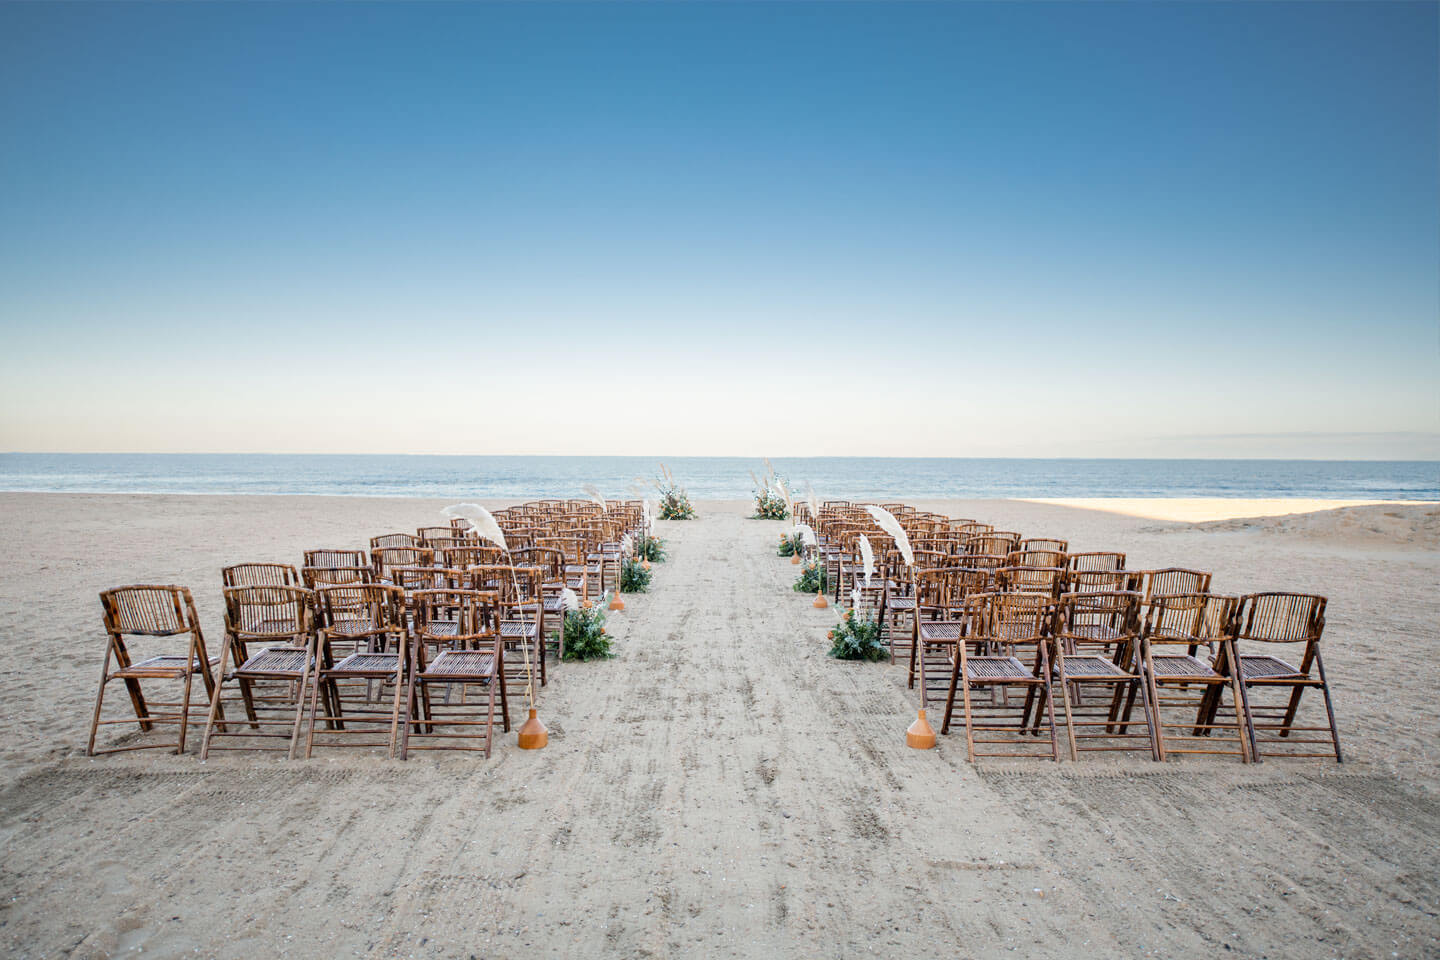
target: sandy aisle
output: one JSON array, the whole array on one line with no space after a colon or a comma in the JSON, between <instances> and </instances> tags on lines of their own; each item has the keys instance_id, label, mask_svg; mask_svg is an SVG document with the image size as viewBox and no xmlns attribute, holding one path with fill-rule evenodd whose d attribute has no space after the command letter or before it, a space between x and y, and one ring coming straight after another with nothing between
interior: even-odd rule
<instances>
[{"instance_id":1,"label":"sandy aisle","mask_svg":"<svg viewBox=\"0 0 1440 960\"><path fill-rule=\"evenodd\" d=\"M943 505L1030 532L1069 535L1078 548L1128 550L1133 567L1185 560L1216 572L1216 589L1303 587L1331 594L1329 660L1349 763L1109 762L973 767L960 737L929 754L902 747L913 706L900 666L841 664L824 657L823 632L835 618L789 590L794 568L767 553L780 524L743 520L741 505L703 504L699 522L663 525L672 550L652 589L612 621L621 653L615 661L562 666L542 697L552 748L523 754L508 739L489 762L428 754L404 764L330 753L305 764L235 753L202 765L191 756L76 757L101 651L95 590L114 583L161 579L191 583L212 637L218 639L218 567L223 560L293 558L306 546L339 545L428 522L438 503L331 498L62 497L0 495L7 541L37 545L0 566L0 636L57 665L46 685L29 679L12 655L3 668L6 789L0 795L0 947L10 956L106 956L143 946L146 955L512 957L1027 955L1041 957L1230 954L1236 956L1435 955L1440 837L1432 679L1404 669L1410 658L1434 653L1439 563L1428 508L1193 527L1017 501ZM20 723L32 711L53 719L54 741Z\"/></svg>"}]
</instances>

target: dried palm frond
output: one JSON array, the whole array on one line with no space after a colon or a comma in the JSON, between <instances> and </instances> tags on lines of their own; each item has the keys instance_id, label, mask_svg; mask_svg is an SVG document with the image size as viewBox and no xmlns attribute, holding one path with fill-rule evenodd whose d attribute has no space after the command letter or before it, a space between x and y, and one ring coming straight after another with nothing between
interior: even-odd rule
<instances>
[{"instance_id":1,"label":"dried palm frond","mask_svg":"<svg viewBox=\"0 0 1440 960\"><path fill-rule=\"evenodd\" d=\"M495 544L508 553L509 549L503 533L493 515L481 505L472 503L461 503L444 508L441 514L448 518L458 518L466 520L471 524L471 528L482 538Z\"/></svg>"},{"instance_id":2,"label":"dried palm frond","mask_svg":"<svg viewBox=\"0 0 1440 960\"><path fill-rule=\"evenodd\" d=\"M622 556L629 556L633 554L634 550L633 541L630 535L627 533L622 538L620 543Z\"/></svg>"},{"instance_id":3,"label":"dried palm frond","mask_svg":"<svg viewBox=\"0 0 1440 960\"><path fill-rule=\"evenodd\" d=\"M819 502L811 485L807 481L807 500L811 513L811 518L818 521L820 514L820 509Z\"/></svg>"},{"instance_id":4,"label":"dried palm frond","mask_svg":"<svg viewBox=\"0 0 1440 960\"><path fill-rule=\"evenodd\" d=\"M881 507L867 504L864 508L883 531L894 539L896 546L908 566L914 566L914 556L908 536L896 518L888 511Z\"/></svg>"},{"instance_id":5,"label":"dried palm frond","mask_svg":"<svg viewBox=\"0 0 1440 960\"><path fill-rule=\"evenodd\" d=\"M872 577L875 571L874 555L872 547L867 537L863 534L858 537L858 542L863 564L866 588L870 586Z\"/></svg>"},{"instance_id":6,"label":"dried palm frond","mask_svg":"<svg viewBox=\"0 0 1440 960\"><path fill-rule=\"evenodd\" d=\"M787 510L793 517L794 509L793 500L782 479L777 476L775 479L775 485L786 505Z\"/></svg>"},{"instance_id":7,"label":"dried palm frond","mask_svg":"<svg viewBox=\"0 0 1440 960\"><path fill-rule=\"evenodd\" d=\"M748 471L752 479L755 488L763 493L767 489L766 485L762 483L760 479L752 469Z\"/></svg>"}]
</instances>

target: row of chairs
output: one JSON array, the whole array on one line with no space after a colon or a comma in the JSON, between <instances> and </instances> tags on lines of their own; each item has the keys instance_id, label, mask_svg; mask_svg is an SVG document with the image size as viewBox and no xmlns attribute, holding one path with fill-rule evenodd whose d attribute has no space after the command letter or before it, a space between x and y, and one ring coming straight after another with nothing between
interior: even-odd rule
<instances>
[{"instance_id":1,"label":"row of chairs","mask_svg":"<svg viewBox=\"0 0 1440 960\"><path fill-rule=\"evenodd\" d=\"M1123 552L1070 552L1067 540L1002 533L1008 551L974 549L978 537L994 539L994 530L975 521L916 511L901 504L883 505L908 532L916 565L907 565L892 540L859 504L828 500L815 517L803 506L796 513L817 532L816 561L826 563L837 601L850 600L860 615L877 618L893 653L909 648L909 687L919 686L922 707L942 710L942 734L963 714L969 756L1060 755L1056 706L1072 760L1084 749L1148 750L1157 761L1172 753L1230 753L1250 762L1277 755L1342 759L1333 704L1320 653L1326 598L1297 593L1260 593L1237 597L1212 594L1210 573L1191 569L1126 570ZM1305 690L1320 691L1325 721L1303 722L1298 713ZM879 561L867 581L857 541L863 533Z\"/></svg>"},{"instance_id":2,"label":"row of chairs","mask_svg":"<svg viewBox=\"0 0 1440 960\"><path fill-rule=\"evenodd\" d=\"M169 585L130 585L101 593L107 648L86 746L88 754L161 747L185 752L191 722L203 722L202 759L213 749L259 748L278 737L290 757L309 756L317 746L378 746L404 758L410 749L464 749L490 754L496 722L509 731L511 703L536 682L547 683L547 658L563 659L565 610L598 590L617 589L628 538L648 534L642 507L612 501L603 510L594 501L539 501L494 513L510 548L507 552L477 539L466 521L371 538L371 550L323 549L306 551L301 569L282 563L241 563L222 569L225 631L219 656L210 655L189 588ZM98 731L114 724L136 724L143 734L170 723L178 727L175 741L157 744L151 737L97 750ZM133 717L105 717L106 692L116 680L125 687ZM155 681L171 681L179 690L154 697ZM173 638L184 638L185 652L173 648ZM132 653L137 644L151 648L142 656Z\"/></svg>"}]
</instances>

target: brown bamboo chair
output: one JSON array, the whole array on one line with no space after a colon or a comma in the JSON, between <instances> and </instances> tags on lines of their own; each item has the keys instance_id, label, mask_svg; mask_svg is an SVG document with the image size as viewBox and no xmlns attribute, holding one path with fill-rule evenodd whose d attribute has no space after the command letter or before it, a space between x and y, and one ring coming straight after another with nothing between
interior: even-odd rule
<instances>
[{"instance_id":1,"label":"brown bamboo chair","mask_svg":"<svg viewBox=\"0 0 1440 960\"><path fill-rule=\"evenodd\" d=\"M920 583L916 584L917 615L912 622L908 687L913 689L919 681L922 703L926 705L941 696L941 683L948 677L954 656L953 647L960 635L957 620L968 596L992 592L996 588L995 568L970 566L958 567L946 566L928 571L924 597L920 595Z\"/></svg>"},{"instance_id":2,"label":"brown bamboo chair","mask_svg":"<svg viewBox=\"0 0 1440 960\"><path fill-rule=\"evenodd\" d=\"M1153 705L1138 664L1141 595L1135 592L1063 594L1057 608L1051 653L1055 666L1054 684L1060 691L1071 760L1077 760L1079 750L1149 750L1153 760L1159 760ZM1098 688L1110 690L1110 697L1083 703L1077 693ZM1136 687L1142 704L1143 724L1131 720Z\"/></svg>"},{"instance_id":3,"label":"brown bamboo chair","mask_svg":"<svg viewBox=\"0 0 1440 960\"><path fill-rule=\"evenodd\" d=\"M417 528L414 546L434 549L429 541L436 539L449 539L463 536L465 531L468 527L468 520L466 528L457 528L452 520L451 526L429 526Z\"/></svg>"},{"instance_id":4,"label":"brown bamboo chair","mask_svg":"<svg viewBox=\"0 0 1440 960\"><path fill-rule=\"evenodd\" d=\"M220 661L209 656L189 588L170 585L136 585L114 588L100 594L108 640L101 679L94 706L86 750L87 756L141 749L172 749L178 754L184 753L191 712L193 678L198 675L204 683L207 706L215 688L213 669ZM145 734L164 723L178 726L177 740L167 743L135 743L96 751L96 740L99 726L133 723ZM122 680L127 690L135 718L102 719L102 708L107 685L113 680ZM184 637L185 652L174 651L176 643L167 645L171 650L154 653L135 663L126 638L175 638ZM182 685L178 701L147 700L140 681L178 681Z\"/></svg>"},{"instance_id":5,"label":"brown bamboo chair","mask_svg":"<svg viewBox=\"0 0 1440 960\"><path fill-rule=\"evenodd\" d=\"M414 548L421 545L415 535L404 533L393 533L370 538L370 550L388 548Z\"/></svg>"},{"instance_id":6,"label":"brown bamboo chair","mask_svg":"<svg viewBox=\"0 0 1440 960\"><path fill-rule=\"evenodd\" d=\"M216 737L284 738L289 758L294 760L304 713L304 696L314 659L314 608L312 591L292 585L230 587L224 591L226 611L225 639L200 754L201 761L207 759L211 749L228 749L213 745ZM238 689L246 720L226 721L223 702L228 682ZM250 644L261 644L261 649L251 652Z\"/></svg>"},{"instance_id":7,"label":"brown bamboo chair","mask_svg":"<svg viewBox=\"0 0 1440 960\"><path fill-rule=\"evenodd\" d=\"M1148 606L1140 642L1141 665L1155 710L1158 752L1163 761L1168 753L1221 754L1241 757L1242 763L1251 759L1238 673L1234 670L1233 621L1238 602L1235 598L1197 593L1154 596ZM1216 734L1228 731L1233 735L1234 747L1226 751ZM1222 716L1223 699L1227 689L1232 697L1228 723ZM1198 647L1216 648L1216 656L1199 659L1194 655Z\"/></svg>"},{"instance_id":8,"label":"brown bamboo chair","mask_svg":"<svg viewBox=\"0 0 1440 960\"><path fill-rule=\"evenodd\" d=\"M276 563L245 563L222 568L223 587L262 586L272 585L283 586L298 586L301 579L292 565Z\"/></svg>"},{"instance_id":9,"label":"brown bamboo chair","mask_svg":"<svg viewBox=\"0 0 1440 960\"><path fill-rule=\"evenodd\" d=\"M503 646L498 628L498 596L494 593L460 590L426 590L414 595L415 629L410 642L410 659L401 727L400 758L406 760L410 749L451 749L483 752L487 758L491 755L495 718L499 717L506 733L510 728L503 665ZM482 698L471 702L464 694L470 686L482 687ZM442 699L431 695L431 687L442 687L446 694ZM461 691L459 698L449 695L457 685ZM429 655L431 646L438 648L434 656ZM421 742L412 744L412 736Z\"/></svg>"},{"instance_id":10,"label":"brown bamboo chair","mask_svg":"<svg viewBox=\"0 0 1440 960\"><path fill-rule=\"evenodd\" d=\"M331 708L327 713L325 732L336 740L328 746L387 747L392 757L396 746L401 698L405 681L404 645L406 634L403 590L387 583L321 587L316 594L321 626L317 632L317 657L310 684L305 755L307 759L313 754L320 699L326 696ZM392 686L395 694L389 711L378 705L373 694L376 684ZM389 723L389 742L371 741L379 726ZM342 684L360 689L364 694L345 700ZM340 743L341 735L356 736L360 742Z\"/></svg>"},{"instance_id":11,"label":"brown bamboo chair","mask_svg":"<svg viewBox=\"0 0 1440 960\"><path fill-rule=\"evenodd\" d=\"M1063 554L1068 552L1069 540L1050 538L1026 538L1021 541L1020 550L1048 550Z\"/></svg>"},{"instance_id":12,"label":"brown bamboo chair","mask_svg":"<svg viewBox=\"0 0 1440 960\"><path fill-rule=\"evenodd\" d=\"M436 556L445 567L462 569L471 566L505 564L507 557L506 551L499 547L475 540L469 540L462 546L444 548Z\"/></svg>"},{"instance_id":13,"label":"brown bamboo chair","mask_svg":"<svg viewBox=\"0 0 1440 960\"><path fill-rule=\"evenodd\" d=\"M304 560L303 567L316 568L333 568L362 567L370 564L370 559L364 550L316 549L304 551Z\"/></svg>"},{"instance_id":14,"label":"brown bamboo chair","mask_svg":"<svg viewBox=\"0 0 1440 960\"><path fill-rule=\"evenodd\" d=\"M1072 553L1068 555L1068 567L1073 572L1077 572L1101 570L1123 570L1125 566L1125 553L1105 551L1091 551L1087 552Z\"/></svg>"},{"instance_id":15,"label":"brown bamboo chair","mask_svg":"<svg viewBox=\"0 0 1440 960\"><path fill-rule=\"evenodd\" d=\"M1047 757L1046 744L1037 735L1042 728L1049 730L1048 759L1059 760L1058 730L1056 726L1048 634L1052 605L1047 597L1031 593L975 594L967 597L960 621L961 636L952 662L941 727L942 734L948 734L959 705L966 731L967 755L971 763L982 757Z\"/></svg>"},{"instance_id":16,"label":"brown bamboo chair","mask_svg":"<svg viewBox=\"0 0 1440 960\"><path fill-rule=\"evenodd\" d=\"M1182 568L1165 568L1136 572L1140 581L1136 588L1143 594L1148 604L1157 596L1175 596L1183 594L1209 594L1212 575L1207 572Z\"/></svg>"},{"instance_id":17,"label":"brown bamboo chair","mask_svg":"<svg viewBox=\"0 0 1440 960\"><path fill-rule=\"evenodd\" d=\"M1326 598L1312 595L1273 592L1252 594L1241 598L1233 647L1239 660L1252 757L1259 763L1264 756L1319 758L1333 756L1337 763L1342 761L1336 721L1320 648L1325 622ZM1296 722L1303 691L1317 688L1322 696L1328 722L1324 725L1301 725ZM1287 644L1299 654L1298 666L1276 655ZM1308 750L1314 744L1328 744L1331 750L1321 753ZM1272 694L1289 694L1277 703L1267 699Z\"/></svg>"}]
</instances>

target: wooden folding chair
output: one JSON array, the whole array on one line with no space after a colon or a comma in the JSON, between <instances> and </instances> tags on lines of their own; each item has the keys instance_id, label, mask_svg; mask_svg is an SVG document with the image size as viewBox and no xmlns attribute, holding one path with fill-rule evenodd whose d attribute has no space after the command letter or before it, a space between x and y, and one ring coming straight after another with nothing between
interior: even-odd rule
<instances>
[{"instance_id":1,"label":"wooden folding chair","mask_svg":"<svg viewBox=\"0 0 1440 960\"><path fill-rule=\"evenodd\" d=\"M306 690L314 660L314 609L312 592L304 588L286 585L232 587L225 590L226 629L216 688L212 696L200 757L205 761L211 749L230 749L213 745L216 738L228 736L251 738L284 738L287 742L288 757L294 760L303 719ZM227 685L233 682L239 693L246 719L241 721L226 720L223 703ZM251 652L250 644L261 644L261 649Z\"/></svg>"},{"instance_id":2,"label":"wooden folding chair","mask_svg":"<svg viewBox=\"0 0 1440 960\"><path fill-rule=\"evenodd\" d=\"M287 586L298 586L301 582L296 570L292 565L277 563L245 563L222 568L222 580L224 587L264 586L268 585Z\"/></svg>"},{"instance_id":3,"label":"wooden folding chair","mask_svg":"<svg viewBox=\"0 0 1440 960\"><path fill-rule=\"evenodd\" d=\"M1048 634L1052 605L1049 597L1032 593L974 594L966 598L958 622L959 630L940 732L947 735L955 718L958 692L966 733L968 759L973 762L979 757L1045 757L1044 742L1037 738L1042 727L1049 731L1048 758L1058 762L1059 746L1054 710ZM976 695L983 691L987 696L983 699Z\"/></svg>"},{"instance_id":4,"label":"wooden folding chair","mask_svg":"<svg viewBox=\"0 0 1440 960\"><path fill-rule=\"evenodd\" d=\"M1241 684L1253 758L1259 763L1263 756L1326 758L1332 753L1307 752L1311 744L1329 744L1336 762L1343 762L1336 721L1320 648L1325 622L1326 597L1269 591L1241 597L1234 647L1241 666ZM1322 695L1328 723L1324 726L1296 724L1303 691L1318 688ZM1299 666L1263 649L1279 651L1280 645L1299 646ZM1290 694L1278 703L1269 699L1269 693ZM1328 734L1317 739L1311 734Z\"/></svg>"},{"instance_id":5,"label":"wooden folding chair","mask_svg":"<svg viewBox=\"0 0 1440 960\"><path fill-rule=\"evenodd\" d=\"M141 749L173 749L178 754L184 753L190 717L193 679L198 674L204 685L207 704L215 689L213 670L219 659L209 657L190 589L171 585L135 585L116 588L100 593L108 640L86 748L87 756ZM177 724L178 739L171 743L137 743L96 751L96 740L99 726L132 723L148 734L158 724ZM126 638L165 638L185 636L185 653L155 653L135 663ZM106 686L113 680L123 680L135 717L129 718L101 720ZM142 690L141 680L179 681L182 687L179 701L147 700Z\"/></svg>"},{"instance_id":6,"label":"wooden folding chair","mask_svg":"<svg viewBox=\"0 0 1440 960\"><path fill-rule=\"evenodd\" d=\"M385 534L370 538L370 550L399 547L404 548L414 548L420 546L419 540L415 535L404 533Z\"/></svg>"},{"instance_id":7,"label":"wooden folding chair","mask_svg":"<svg viewBox=\"0 0 1440 960\"><path fill-rule=\"evenodd\" d=\"M405 674L406 631L403 590L392 585L359 583L342 586L328 586L317 589L317 605L320 617L315 668L311 674L305 756L312 757L321 697L329 698L325 732L339 741L342 735L360 737L360 742L326 744L338 746L387 747L392 757L395 751ZM376 684L393 686L394 693L390 711L383 710L371 696ZM389 742L377 742L363 738L374 735L376 727L389 722ZM344 687L354 688L357 694L346 700Z\"/></svg>"},{"instance_id":8,"label":"wooden folding chair","mask_svg":"<svg viewBox=\"0 0 1440 960\"><path fill-rule=\"evenodd\" d=\"M506 733L510 729L507 697L504 681L504 655L498 627L499 612L496 594L479 591L455 590L425 590L414 594L415 630L410 642L410 664L407 676L400 745L400 759L407 759L410 749L448 749L482 751L488 759L492 750L494 721L498 714ZM471 686L482 687L482 698L471 702L464 692ZM430 694L433 687L444 688L444 698ZM458 685L460 697L449 694ZM438 649L432 657L430 647Z\"/></svg>"},{"instance_id":9,"label":"wooden folding chair","mask_svg":"<svg viewBox=\"0 0 1440 960\"><path fill-rule=\"evenodd\" d=\"M1236 670L1232 630L1238 601L1231 597L1191 593L1151 596L1140 641L1141 665L1154 707L1158 750L1162 761L1170 753L1223 754L1240 757L1243 763L1251 759L1243 696ZM1228 731L1233 735L1234 748L1226 751L1218 735ZM1231 696L1231 712L1222 715L1223 699L1227 689ZM1215 649L1214 656L1196 657L1201 646Z\"/></svg>"},{"instance_id":10,"label":"wooden folding chair","mask_svg":"<svg viewBox=\"0 0 1440 960\"><path fill-rule=\"evenodd\" d=\"M1098 571L1116 571L1125 569L1125 554L1111 551L1091 551L1067 554L1068 567L1071 572Z\"/></svg>"},{"instance_id":11,"label":"wooden folding chair","mask_svg":"<svg viewBox=\"0 0 1440 960\"><path fill-rule=\"evenodd\" d=\"M1136 750L1148 748L1154 760L1159 760L1153 704L1139 667L1138 650L1141 627L1139 614L1141 598L1137 592L1062 594L1056 612L1051 651L1055 666L1054 686L1058 686L1063 707L1071 760L1078 759L1078 750ZM1110 692L1110 697L1082 705L1079 692L1097 687ZM1137 687L1142 705L1144 725L1130 721Z\"/></svg>"}]
</instances>

